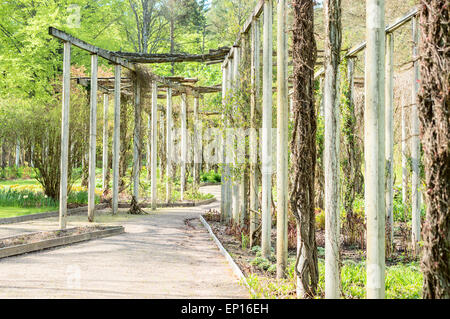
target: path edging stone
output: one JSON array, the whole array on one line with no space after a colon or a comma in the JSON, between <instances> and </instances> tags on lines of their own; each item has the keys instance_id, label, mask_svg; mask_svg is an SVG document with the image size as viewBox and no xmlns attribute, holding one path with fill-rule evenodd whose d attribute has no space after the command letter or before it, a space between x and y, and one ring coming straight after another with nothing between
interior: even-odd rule
<instances>
[{"instance_id":1,"label":"path edging stone","mask_svg":"<svg viewBox=\"0 0 450 319\"><path fill-rule=\"evenodd\" d=\"M246 278L242 271L221 243L220 241L214 233L209 225L202 215L200 215L199 218L201 222L207 230L219 249L222 254L227 260L231 267L235 275L242 281L243 281L246 286L255 297L256 293L253 289L248 283Z\"/></svg>"},{"instance_id":2,"label":"path edging stone","mask_svg":"<svg viewBox=\"0 0 450 319\"><path fill-rule=\"evenodd\" d=\"M184 202L162 203L157 203L157 208L161 208L182 207L194 207L206 205L214 202L217 200L214 196L213 198L195 202ZM132 204L124 202L120 202L122 203L119 203L119 208L130 208ZM142 208L151 208L151 203L141 203L138 205Z\"/></svg>"}]
</instances>

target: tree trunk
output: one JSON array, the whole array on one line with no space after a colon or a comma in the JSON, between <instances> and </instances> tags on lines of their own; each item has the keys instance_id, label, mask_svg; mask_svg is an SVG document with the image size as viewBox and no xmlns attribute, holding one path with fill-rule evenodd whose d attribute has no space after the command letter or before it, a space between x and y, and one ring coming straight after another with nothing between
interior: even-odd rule
<instances>
[{"instance_id":1,"label":"tree trunk","mask_svg":"<svg viewBox=\"0 0 450 319\"><path fill-rule=\"evenodd\" d=\"M317 250L315 239L314 192L315 165L316 161L316 117L314 103L314 68L317 54L314 36L314 0L293 0L293 61L294 65L293 80L294 91L293 96L293 107L294 119L291 146L292 156L291 183L291 193L290 200L291 208L296 219L300 236L296 266L296 273L298 277L298 283L297 296L304 298L311 298L315 295L319 278Z\"/></svg>"},{"instance_id":2,"label":"tree trunk","mask_svg":"<svg viewBox=\"0 0 450 319\"><path fill-rule=\"evenodd\" d=\"M450 187L450 118L449 114L450 100L449 90L450 86L449 33L448 21L449 17L449 11L448 0L423 0L419 10L420 14L421 42L420 46L421 58L421 73L422 77L418 103L421 126L421 140L423 145L426 182L426 221L423 228L423 253L422 266L424 278L423 298L450 298L450 218L449 209Z\"/></svg>"}]
</instances>

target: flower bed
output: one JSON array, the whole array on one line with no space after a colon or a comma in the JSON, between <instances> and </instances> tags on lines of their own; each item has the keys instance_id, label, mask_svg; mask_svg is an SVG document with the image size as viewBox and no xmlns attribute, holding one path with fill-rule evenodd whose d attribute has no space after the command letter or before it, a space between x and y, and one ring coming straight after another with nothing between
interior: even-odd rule
<instances>
[{"instance_id":1,"label":"flower bed","mask_svg":"<svg viewBox=\"0 0 450 319\"><path fill-rule=\"evenodd\" d=\"M0 258L12 256L55 247L84 241L99 238L120 234L124 232L124 228L121 226L83 226L64 230L46 231L27 234L23 234L1 239L0 240Z\"/></svg>"}]
</instances>

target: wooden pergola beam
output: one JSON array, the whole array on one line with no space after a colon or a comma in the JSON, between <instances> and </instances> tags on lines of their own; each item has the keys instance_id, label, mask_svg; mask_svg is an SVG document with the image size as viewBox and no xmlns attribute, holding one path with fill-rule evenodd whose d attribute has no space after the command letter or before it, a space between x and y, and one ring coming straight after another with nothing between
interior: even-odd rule
<instances>
[{"instance_id":1,"label":"wooden pergola beam","mask_svg":"<svg viewBox=\"0 0 450 319\"><path fill-rule=\"evenodd\" d=\"M49 27L49 33L50 35L59 39L65 42L68 42L79 48L89 52L92 54L96 54L101 57L117 65L120 65L135 72L136 69L134 64L122 58L115 56L112 52L98 47L88 43L73 36L65 32L60 30L53 27Z\"/></svg>"},{"instance_id":2,"label":"wooden pergola beam","mask_svg":"<svg viewBox=\"0 0 450 319\"><path fill-rule=\"evenodd\" d=\"M206 54L194 54L180 53L172 54L168 53L156 54L134 53L128 52L111 52L114 56L122 58L135 63L145 63L149 64L160 63L169 63L192 62L202 62L215 61L219 60L223 61L229 52L230 48L224 47L217 50L210 50L210 53Z\"/></svg>"},{"instance_id":3,"label":"wooden pergola beam","mask_svg":"<svg viewBox=\"0 0 450 319\"><path fill-rule=\"evenodd\" d=\"M415 7L409 12L403 16L399 18L385 28L385 32L386 34L391 33L395 31L411 20L417 15L418 11L417 7ZM368 42L364 41L353 47L352 47L344 57L345 58L349 58L356 57L357 54L364 50L365 50L367 43ZM324 68L321 68L320 70L315 73L315 79L323 75L324 73Z\"/></svg>"},{"instance_id":4,"label":"wooden pergola beam","mask_svg":"<svg viewBox=\"0 0 450 319\"><path fill-rule=\"evenodd\" d=\"M250 15L247 19L240 33L233 46L238 47L241 40L243 34L248 33L250 29L254 19L258 19L261 15L263 13L264 5L264 0L259 0L259 1ZM224 67L228 62L228 59L232 58L233 50L231 50L225 58L223 63Z\"/></svg>"},{"instance_id":5,"label":"wooden pergola beam","mask_svg":"<svg viewBox=\"0 0 450 319\"><path fill-rule=\"evenodd\" d=\"M54 37L71 44L92 54L96 54L101 57L113 63L124 67L134 72L138 71L137 70L136 65L121 57L117 56L115 52L103 49L88 43L69 34L53 27L49 27L49 34ZM181 84L174 83L164 77L155 74L151 74L151 80L159 83L176 89L180 91L185 90Z\"/></svg>"},{"instance_id":6,"label":"wooden pergola beam","mask_svg":"<svg viewBox=\"0 0 450 319\"><path fill-rule=\"evenodd\" d=\"M412 10L405 15L399 18L393 23L385 28L385 33L391 33L395 31L402 26L407 23L414 17L416 16L418 12L417 8L413 8ZM366 48L366 41L365 41L350 49L346 56L347 57L352 57L354 56Z\"/></svg>"}]
</instances>

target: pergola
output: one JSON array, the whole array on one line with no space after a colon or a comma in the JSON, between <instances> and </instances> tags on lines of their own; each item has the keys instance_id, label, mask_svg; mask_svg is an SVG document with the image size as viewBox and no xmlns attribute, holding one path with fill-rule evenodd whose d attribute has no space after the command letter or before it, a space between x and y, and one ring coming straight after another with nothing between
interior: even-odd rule
<instances>
[{"instance_id":1,"label":"pergola","mask_svg":"<svg viewBox=\"0 0 450 319\"><path fill-rule=\"evenodd\" d=\"M222 174L221 197L221 213L224 221L233 221L242 225L249 213L250 227L250 243L258 225L257 211L261 210L261 243L263 256L270 255L272 199L272 164L273 148L276 144L277 205L277 259L287 259L288 173L289 78L288 73L287 8L286 1L278 1L277 56L277 138L275 145L272 140L273 70L273 0L260 0L248 18L232 48L220 48L203 55L173 54L145 54L107 51L89 44L51 27L49 33L64 42L64 58L60 220L61 227L65 227L67 199L68 127L70 83L70 48L72 44L92 54L91 77L79 79L80 84L90 82L91 92L91 114L89 184L89 217L94 215L96 99L98 86L107 93L114 92L113 185L113 213L118 211L120 96L122 82L127 83L128 79L121 79L121 66L138 73L137 63L152 63L194 61L206 63L222 63L222 85L208 88L196 87L193 80L180 77L163 77L152 74L151 149L151 193L152 209L156 208L156 188L157 98L166 98L167 141L171 141L172 111L172 96L181 94L181 194L185 188L186 156L186 94L194 95L194 121L198 120L198 94L222 91L224 106L240 86L241 66L246 62L251 74L249 155L250 171L242 177L233 176L231 166L239 161L235 148L237 144L225 133L221 151ZM413 38L414 74L413 99L417 96L418 69L417 48L418 38L416 8L387 27L380 19L374 18L368 32L368 43L364 42L349 50L345 56L348 60L350 91L352 95L354 80L354 58L364 50L367 57L365 63L365 141L374 147L365 149L365 200L367 220L368 297L379 297L384 296L385 238L385 221L392 224L393 171L393 32L408 22L413 21ZM335 185L327 184L331 180L335 180L339 173L336 145L338 140L336 129L339 115L333 106L331 93L324 86L323 91L329 102L325 108L325 125L332 125L334 132L325 135L325 145L332 145L325 149L325 162L329 161L332 165L325 171L325 184L327 220L332 226L338 223L339 213L338 209L339 195ZM418 118L417 104L414 99L411 110L412 126L412 184L413 242L417 243L420 237L419 157ZM338 296L338 256L339 230L339 226L326 228L326 282L331 284L326 286L327 296ZM97 60L99 56L115 64L115 79L97 79ZM140 89L138 85L128 85L127 90L134 90L136 113L140 107ZM331 71L326 66L314 74L317 80L323 75L330 86ZM140 165L136 150L140 132L135 130L134 165ZM134 174L134 197L138 196L139 175ZM229 127L230 119L222 113L222 121L225 127ZM262 196L259 204L259 172L261 172ZM167 164L170 169L171 157L168 151ZM259 164L258 145L262 150ZM194 138L194 155L198 146ZM381 42L386 39L386 50ZM379 6L374 6L373 10L380 10ZM262 125L257 124L260 116ZM373 15L383 15L377 11ZM386 57L380 55L386 51ZM379 62L386 61L386 66Z\"/></svg>"},{"instance_id":2,"label":"pergola","mask_svg":"<svg viewBox=\"0 0 450 319\"><path fill-rule=\"evenodd\" d=\"M51 26L48 33L64 42L63 79L61 154L60 218L60 225L61 229L66 228L68 171L70 86L70 80L76 80L77 83L90 88L90 124L89 153L88 218L93 221L95 206L95 172L96 158L97 96L98 90L104 94L104 115L105 120L103 134L103 184L105 188L108 150L107 122L108 102L108 96L114 93L113 168L112 207L114 215L118 211L119 177L120 136L120 100L122 94L134 96L135 120L133 158L133 195L138 201L139 193L139 154L138 149L141 137L140 126L141 98L142 94L139 82L121 76L121 68L124 67L137 74L142 71L137 63L192 62L207 62L214 63L221 62L230 49L220 48L203 55L173 54L146 54L108 51L83 41ZM147 71L147 79L151 84L151 114L149 114L149 126L151 130L151 152L150 156L151 188L151 203L152 209L156 209L157 199L156 184L157 158L157 135L158 110L166 114L166 134L167 149L171 150L172 118L172 97L181 95L181 200L185 189L185 177L187 153L187 95L194 96L194 123L198 122L199 113L210 115L218 114L214 112L199 112L199 99L202 94L221 92L221 85L209 87L197 86L198 79L173 76L169 77L163 77ZM71 44L91 54L91 77L70 78L70 62ZM115 66L115 73L113 78L101 78L97 77L98 67L98 57L104 58ZM167 151L167 175L171 176L171 151ZM158 107L157 99L167 99L166 108ZM194 155L198 153L198 140L194 138ZM167 195L170 199L171 188L167 184ZM194 180L199 172L194 164Z\"/></svg>"}]
</instances>

